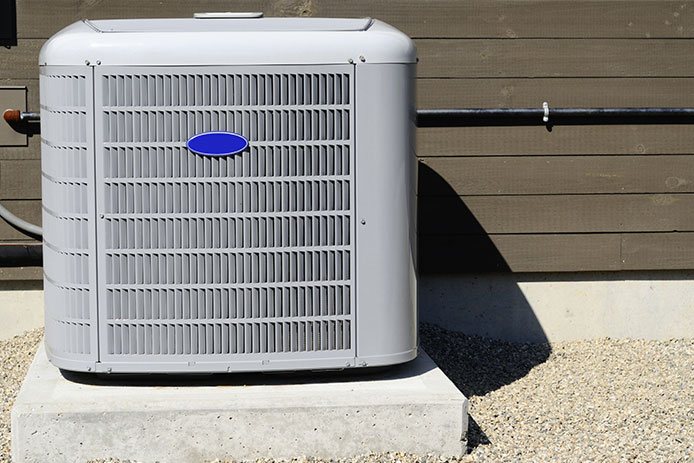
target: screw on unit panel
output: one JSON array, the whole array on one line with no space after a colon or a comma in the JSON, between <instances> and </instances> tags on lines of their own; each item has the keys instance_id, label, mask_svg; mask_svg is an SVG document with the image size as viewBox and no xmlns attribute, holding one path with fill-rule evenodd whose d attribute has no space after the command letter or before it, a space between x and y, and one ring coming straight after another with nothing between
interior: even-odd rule
<instances>
[{"instance_id":1,"label":"screw on unit panel","mask_svg":"<svg viewBox=\"0 0 694 463\"><path fill-rule=\"evenodd\" d=\"M360 61L362 62L366 62L366 58L362 55L360 56L359 57Z\"/></svg>"},{"instance_id":2,"label":"screw on unit panel","mask_svg":"<svg viewBox=\"0 0 694 463\"><path fill-rule=\"evenodd\" d=\"M363 225L367 224L366 223L366 220L365 219L361 219L361 222L359 222Z\"/></svg>"},{"instance_id":3,"label":"screw on unit panel","mask_svg":"<svg viewBox=\"0 0 694 463\"><path fill-rule=\"evenodd\" d=\"M354 61L351 57L348 61L349 64L354 64Z\"/></svg>"},{"instance_id":4,"label":"screw on unit panel","mask_svg":"<svg viewBox=\"0 0 694 463\"><path fill-rule=\"evenodd\" d=\"M96 63L97 65L101 65L101 61L99 60L97 60Z\"/></svg>"},{"instance_id":5,"label":"screw on unit panel","mask_svg":"<svg viewBox=\"0 0 694 463\"><path fill-rule=\"evenodd\" d=\"M112 367L111 369L110 367L106 369L106 373L111 373L112 371Z\"/></svg>"},{"instance_id":6,"label":"screw on unit panel","mask_svg":"<svg viewBox=\"0 0 694 463\"><path fill-rule=\"evenodd\" d=\"M90 61L89 60L85 60L85 65L89 66L90 65Z\"/></svg>"}]
</instances>

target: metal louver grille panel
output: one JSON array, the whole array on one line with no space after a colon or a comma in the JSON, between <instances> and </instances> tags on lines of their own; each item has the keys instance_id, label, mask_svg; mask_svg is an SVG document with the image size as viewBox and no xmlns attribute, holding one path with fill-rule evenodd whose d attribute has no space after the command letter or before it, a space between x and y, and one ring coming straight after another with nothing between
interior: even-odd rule
<instances>
[{"instance_id":1,"label":"metal louver grille panel","mask_svg":"<svg viewBox=\"0 0 694 463\"><path fill-rule=\"evenodd\" d=\"M102 360L148 360L155 354L160 361L195 361L217 356L218 361L304 357L354 357L353 290L354 247L353 232L352 66L302 67L262 67L250 68L155 68L101 69L96 82L97 192ZM248 151L230 157L203 157L188 151L184 142L193 135L210 131L229 131L242 134L251 141Z\"/></svg>"},{"instance_id":2,"label":"metal louver grille panel","mask_svg":"<svg viewBox=\"0 0 694 463\"><path fill-rule=\"evenodd\" d=\"M54 322L46 324L46 341L55 354L62 357L91 359L96 347L95 324L95 293L90 287L95 264L89 260L89 252L93 244L90 215L94 212L92 139L91 128L91 70L78 71L54 67L42 69L40 77L42 130L42 171L45 285L46 313Z\"/></svg>"}]
</instances>

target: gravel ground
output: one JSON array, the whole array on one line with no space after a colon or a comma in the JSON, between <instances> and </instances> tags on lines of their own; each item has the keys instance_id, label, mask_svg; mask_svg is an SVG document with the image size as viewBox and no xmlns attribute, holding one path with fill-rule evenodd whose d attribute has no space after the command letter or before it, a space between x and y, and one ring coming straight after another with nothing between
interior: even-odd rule
<instances>
[{"instance_id":1,"label":"gravel ground","mask_svg":"<svg viewBox=\"0 0 694 463\"><path fill-rule=\"evenodd\" d=\"M0 462L10 461L10 411L17 393L26 374L27 369L33 357L44 330L34 330L8 340L0 341L0 384L1 388L0 395L2 402L2 415L0 415Z\"/></svg>"},{"instance_id":2,"label":"gravel ground","mask_svg":"<svg viewBox=\"0 0 694 463\"><path fill-rule=\"evenodd\" d=\"M603 340L541 345L512 344L470 337L425 325L422 330L422 345L471 401L471 421L468 438L469 454L458 458L445 458L434 455L419 456L397 453L366 455L336 462L432 463L445 461L474 462L694 462L694 340L650 341ZM0 419L1 461L9 461L9 410L41 335L41 331L32 331L8 341L1 341L3 414ZM322 460L299 458L292 462L318 462ZM99 460L113 463L119 460Z\"/></svg>"},{"instance_id":3,"label":"gravel ground","mask_svg":"<svg viewBox=\"0 0 694 463\"><path fill-rule=\"evenodd\" d=\"M423 331L423 344L429 353L470 400L471 424L469 431L469 461L492 462L502 461L535 462L693 462L694 456L694 339L665 341L603 340L537 345L524 345L494 342L453 333L427 326Z\"/></svg>"}]
</instances>

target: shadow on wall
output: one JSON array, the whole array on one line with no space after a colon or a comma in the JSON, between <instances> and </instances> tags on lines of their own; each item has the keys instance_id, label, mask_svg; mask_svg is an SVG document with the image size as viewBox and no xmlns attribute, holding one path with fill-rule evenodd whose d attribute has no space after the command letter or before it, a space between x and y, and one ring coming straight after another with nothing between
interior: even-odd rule
<instances>
[{"instance_id":1,"label":"shadow on wall","mask_svg":"<svg viewBox=\"0 0 694 463\"><path fill-rule=\"evenodd\" d=\"M419 163L419 193L436 194L419 201L419 216L418 231L435 230L444 232L448 230L465 230L467 234L419 235L419 260L420 270L419 307L420 317L424 322L420 328L421 343L424 349L467 397L482 396L524 377L534 367L546 361L552 351L546 336L530 305L517 284L511 282L501 285L497 282L492 286L481 273L490 272L507 273L511 271L503 257L483 228L461 199L450 200L459 196L446 181L427 165ZM468 433L468 449L491 443L475 421L473 406ZM491 336L513 341L509 342L491 340Z\"/></svg>"},{"instance_id":2,"label":"shadow on wall","mask_svg":"<svg viewBox=\"0 0 694 463\"><path fill-rule=\"evenodd\" d=\"M451 186L440 175L425 164L419 163L419 189L421 196L419 202L419 269L422 276L420 286L420 319L446 327L477 335L518 342L546 342L547 338L532 308L516 283L509 280L491 280L494 273L508 273L512 271L492 240Z\"/></svg>"}]
</instances>

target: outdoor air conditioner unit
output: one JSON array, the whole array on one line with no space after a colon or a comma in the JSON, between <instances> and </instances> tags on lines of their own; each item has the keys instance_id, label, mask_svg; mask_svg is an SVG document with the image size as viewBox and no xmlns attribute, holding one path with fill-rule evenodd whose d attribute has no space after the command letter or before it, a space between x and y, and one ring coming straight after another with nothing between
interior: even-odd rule
<instances>
[{"instance_id":1,"label":"outdoor air conditioner unit","mask_svg":"<svg viewBox=\"0 0 694 463\"><path fill-rule=\"evenodd\" d=\"M76 22L50 39L40 53L46 337L47 356L60 369L92 372L222 372L351 368L403 363L417 355L415 191L415 159L413 149L415 52L412 41L394 28L373 19L258 18L254 15L208 14L189 19L105 20Z\"/></svg>"}]
</instances>

